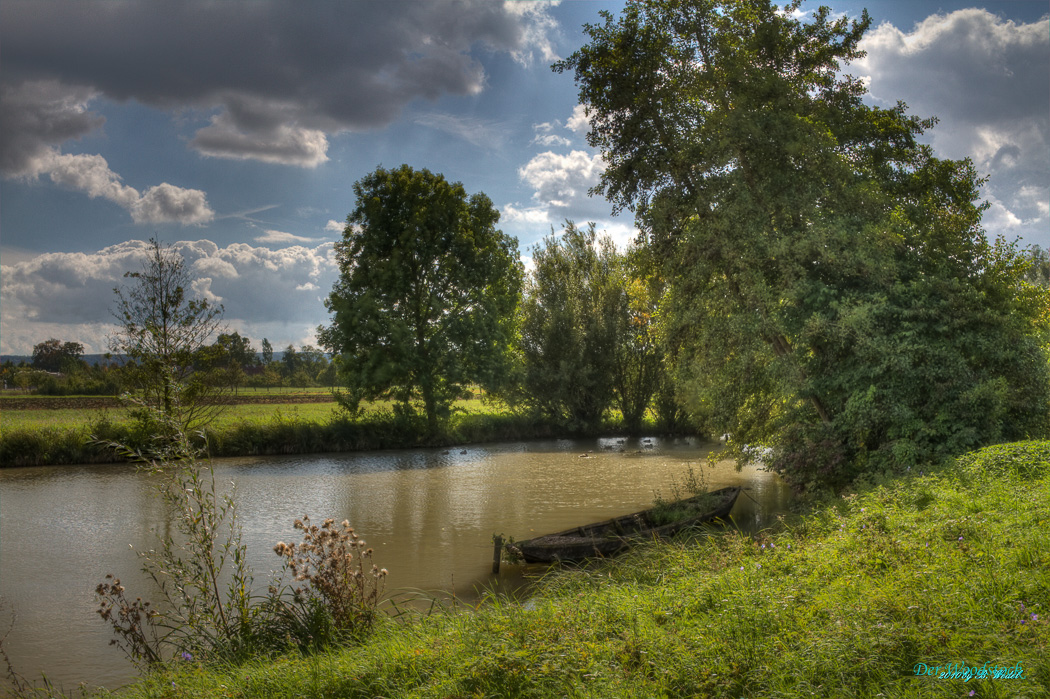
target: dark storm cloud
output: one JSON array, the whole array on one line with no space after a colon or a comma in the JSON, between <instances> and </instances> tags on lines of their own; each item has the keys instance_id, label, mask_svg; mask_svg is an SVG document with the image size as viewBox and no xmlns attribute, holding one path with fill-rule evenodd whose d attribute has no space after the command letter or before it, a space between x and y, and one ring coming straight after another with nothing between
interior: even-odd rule
<instances>
[{"instance_id":1,"label":"dark storm cloud","mask_svg":"<svg viewBox=\"0 0 1050 699\"><path fill-rule=\"evenodd\" d=\"M4 79L9 84L46 80L88 87L114 100L133 100L163 108L191 107L220 110L192 143L206 155L267 160L309 166L324 161L324 133L375 127L392 122L408 102L417 98L475 94L484 87L485 71L469 50L479 45L521 58L534 46L548 57L549 47L541 29L549 25L542 3L524 9L519 5L488 0L420 0L396 2L229 2L128 0L121 2L85 2L81 0L6 0L0 8Z\"/></svg>"}]
</instances>

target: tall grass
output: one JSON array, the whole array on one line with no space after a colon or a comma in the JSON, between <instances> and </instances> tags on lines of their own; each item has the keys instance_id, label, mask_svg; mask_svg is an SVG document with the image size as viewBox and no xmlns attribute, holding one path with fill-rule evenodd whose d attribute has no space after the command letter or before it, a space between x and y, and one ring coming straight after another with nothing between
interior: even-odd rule
<instances>
[{"instance_id":1,"label":"tall grass","mask_svg":"<svg viewBox=\"0 0 1050 699\"><path fill-rule=\"evenodd\" d=\"M436 614L409 625L386 621L369 641L356 649L206 670L188 664L169 674L148 677L125 694L129 697L623 697L1047 697L1050 682L1050 553L1044 543L1050 518L1050 441L994 447L960 459L955 465L893 481L858 487L855 493L812 506L809 512L755 537L732 531L638 549L619 559L546 576L526 604L496 596L470 614ZM1020 669L1020 678L995 677L995 667Z\"/></svg>"}]
</instances>

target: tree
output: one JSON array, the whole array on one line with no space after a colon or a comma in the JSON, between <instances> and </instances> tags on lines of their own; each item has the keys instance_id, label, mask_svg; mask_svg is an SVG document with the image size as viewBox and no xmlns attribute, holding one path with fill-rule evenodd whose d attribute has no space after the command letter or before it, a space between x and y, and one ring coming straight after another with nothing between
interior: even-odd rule
<instances>
[{"instance_id":1,"label":"tree","mask_svg":"<svg viewBox=\"0 0 1050 699\"><path fill-rule=\"evenodd\" d=\"M68 373L82 368L83 362L82 358L84 351L83 345L75 342L67 342L63 343L59 340L53 338L34 346L32 357L32 366L38 369L51 372L63 372Z\"/></svg>"},{"instance_id":2,"label":"tree","mask_svg":"<svg viewBox=\"0 0 1050 699\"><path fill-rule=\"evenodd\" d=\"M523 365L522 391L525 402L547 416L585 427L597 425L616 397L620 339L627 325L628 302L624 287L622 262L609 236L598 237L593 222L584 230L568 220L560 238L552 234L533 250L534 269L526 286L522 309L521 346Z\"/></svg>"},{"instance_id":3,"label":"tree","mask_svg":"<svg viewBox=\"0 0 1050 699\"><path fill-rule=\"evenodd\" d=\"M180 254L172 246L164 246L156 239L150 239L146 260L141 270L123 275L131 282L114 289L117 299L114 315L120 328L110 339L111 350L130 359L127 367L130 384L137 392L134 399L184 431L200 428L222 408L215 399L224 387L212 385L195 372L195 364L202 360L202 353L211 338L223 328L221 322L222 306L214 306L206 300L187 297L191 279Z\"/></svg>"},{"instance_id":4,"label":"tree","mask_svg":"<svg viewBox=\"0 0 1050 699\"><path fill-rule=\"evenodd\" d=\"M1026 252L1026 260L1029 266L1025 274L1025 280L1034 285L1046 287L1050 287L1050 252L1036 245Z\"/></svg>"},{"instance_id":5,"label":"tree","mask_svg":"<svg viewBox=\"0 0 1050 699\"><path fill-rule=\"evenodd\" d=\"M773 445L771 464L799 484L844 483L862 471L903 466L1016 435L1045 433L1050 406L1046 356L1040 349L1046 298L1023 286L1016 250L988 242L979 224L983 207L976 202L980 180L969 161L939 161L916 138L935 122L908 115L903 103L887 110L863 104L864 84L841 71L841 64L862 56L859 43L871 19L831 21L829 8L820 8L806 22L794 18L799 2L779 8L767 0L641 0L627 4L619 20L605 12L603 24L586 26L591 42L553 68L574 71L592 128L587 138L609 163L597 188L617 208L632 208L654 258L666 260L668 336L692 411L742 443Z\"/></svg>"},{"instance_id":6,"label":"tree","mask_svg":"<svg viewBox=\"0 0 1050 699\"><path fill-rule=\"evenodd\" d=\"M271 344L267 338L263 338L261 347L262 363L267 366L273 362L273 349Z\"/></svg>"},{"instance_id":7,"label":"tree","mask_svg":"<svg viewBox=\"0 0 1050 699\"><path fill-rule=\"evenodd\" d=\"M428 427L432 432L468 382L494 386L506 366L523 275L515 240L495 228L500 215L483 193L468 196L460 183L448 183L443 176L404 165L397 170L378 169L353 185L357 201L336 251L341 273L325 305L334 316L332 325L317 330L322 346L339 354L341 374L347 386L350 407L356 408L359 400L392 396L405 414L412 412L411 403L418 396L422 401Z\"/></svg>"}]
</instances>

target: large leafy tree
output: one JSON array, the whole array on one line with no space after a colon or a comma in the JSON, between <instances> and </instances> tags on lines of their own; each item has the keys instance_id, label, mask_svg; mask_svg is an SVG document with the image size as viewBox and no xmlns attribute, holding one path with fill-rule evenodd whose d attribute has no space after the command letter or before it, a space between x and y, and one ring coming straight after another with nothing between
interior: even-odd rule
<instances>
[{"instance_id":1,"label":"large leafy tree","mask_svg":"<svg viewBox=\"0 0 1050 699\"><path fill-rule=\"evenodd\" d=\"M334 316L332 326L318 328L322 346L337 353L352 407L359 399L394 398L402 411L411 411L413 400L421 400L431 431L470 382L492 387L503 375L514 332L514 319L520 296L523 272L515 239L495 228L500 214L482 192L468 196L461 184L447 182L443 176L405 166L392 170L380 168L353 185L358 205L348 217L343 239L335 248L341 273L326 304Z\"/></svg>"},{"instance_id":2,"label":"large leafy tree","mask_svg":"<svg viewBox=\"0 0 1050 699\"><path fill-rule=\"evenodd\" d=\"M773 464L799 483L847 481L857 470L898 466L1003 438L1046 431L1050 383L1039 337L1046 296L1021 283L1023 269L1010 245L988 243L980 227L979 178L968 161L938 161L916 138L934 122L909 115L902 103L888 110L864 104L864 85L841 71L842 65L862 55L858 45L871 20L832 20L830 10L821 8L805 21L794 18L800 2L780 8L766 0L641 0L628 4L619 18L604 12L604 23L585 27L592 41L554 68L574 71L591 124L588 142L601 150L608 164L598 188L616 207L634 210L654 258L666 260L672 288L667 301L668 333L693 410L744 442L774 445Z\"/></svg>"},{"instance_id":3,"label":"large leafy tree","mask_svg":"<svg viewBox=\"0 0 1050 699\"><path fill-rule=\"evenodd\" d=\"M32 364L34 368L52 372L71 372L83 368L83 362L82 358L84 351L83 345L76 342L65 342L52 338L34 346L32 357Z\"/></svg>"},{"instance_id":4,"label":"large leafy tree","mask_svg":"<svg viewBox=\"0 0 1050 699\"><path fill-rule=\"evenodd\" d=\"M523 304L521 339L523 366L522 388L524 400L540 413L582 427L597 425L616 397L620 342L627 325L628 303L624 281L623 262L608 236L598 237L594 224L582 229L569 220L561 236L551 235L533 250L534 269L528 281Z\"/></svg>"}]
</instances>

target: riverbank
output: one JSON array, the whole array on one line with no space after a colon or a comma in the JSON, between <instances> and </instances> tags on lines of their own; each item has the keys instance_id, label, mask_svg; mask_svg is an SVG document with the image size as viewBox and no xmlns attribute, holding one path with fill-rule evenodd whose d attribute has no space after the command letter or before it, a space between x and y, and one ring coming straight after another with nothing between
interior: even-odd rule
<instances>
[{"instance_id":1,"label":"riverbank","mask_svg":"<svg viewBox=\"0 0 1050 699\"><path fill-rule=\"evenodd\" d=\"M589 431L571 430L555 423L514 412L503 406L477 399L456 401L454 414L437 435L428 435L423 419L395 418L388 405L376 405L356 419L348 419L329 394L305 394L301 397L284 395L246 397L243 403L230 406L204 433L199 443L214 457L310 454L424 447L448 447L466 444L551 438L625 434L623 427L615 418ZM1 403L0 468L31 466L114 463L122 460L105 442L114 442L137 448L148 448L152 435L136 428L123 409L113 411L51 408L16 411L7 409L9 398ZM656 433L654 425L646 425L648 433Z\"/></svg>"},{"instance_id":2,"label":"riverbank","mask_svg":"<svg viewBox=\"0 0 1050 699\"><path fill-rule=\"evenodd\" d=\"M852 495L811 505L807 515L754 537L729 532L702 540L653 545L600 565L544 577L527 605L495 597L472 613L437 613L409 623L389 621L361 647L304 658L280 658L215 672L183 660L172 673L150 677L118 694L135 699L170 697L448 697L452 696L555 697L761 696L1045 697L1050 684L1050 557L1044 534L1050 522L1050 441L997 446L961 458L957 464L858 489Z\"/></svg>"}]
</instances>

